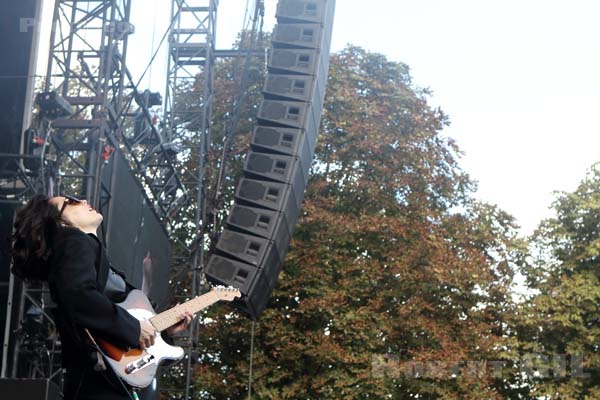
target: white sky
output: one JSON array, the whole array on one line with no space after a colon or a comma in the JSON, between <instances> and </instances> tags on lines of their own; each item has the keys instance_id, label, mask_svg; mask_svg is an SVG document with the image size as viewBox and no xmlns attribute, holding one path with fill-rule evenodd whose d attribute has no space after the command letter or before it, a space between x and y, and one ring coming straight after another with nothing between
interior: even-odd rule
<instances>
[{"instance_id":1,"label":"white sky","mask_svg":"<svg viewBox=\"0 0 600 400\"><path fill-rule=\"evenodd\" d=\"M442 107L453 123L443 134L455 138L465 154L460 164L480 183L477 197L500 206L517 218L524 234L530 233L542 218L548 217L554 190L574 190L589 166L600 159L600 130L595 111L600 103L599 1L595 0L361 0L337 0L332 50L341 50L348 42L387 55L390 60L406 62L411 68L415 84L433 89L432 104ZM128 64L134 75L139 77L164 32L169 18L171 0L133 0L133 17L136 33L130 40ZM218 48L229 48L242 25L247 0L220 0L217 36ZM163 81L166 53L162 50L145 84L165 94ZM267 30L271 30L274 19L276 0L266 0ZM52 0L45 0L48 9Z\"/></svg>"}]
</instances>

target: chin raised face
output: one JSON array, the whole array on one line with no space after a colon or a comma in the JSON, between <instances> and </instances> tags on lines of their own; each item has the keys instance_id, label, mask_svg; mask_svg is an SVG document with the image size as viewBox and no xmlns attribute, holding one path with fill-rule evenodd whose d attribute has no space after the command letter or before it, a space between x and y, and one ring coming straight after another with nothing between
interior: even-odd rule
<instances>
[{"instance_id":1,"label":"chin raised face","mask_svg":"<svg viewBox=\"0 0 600 400\"><path fill-rule=\"evenodd\" d=\"M50 203L55 205L60 210L62 210L61 218L71 225L84 231L95 231L103 221L103 216L84 200L75 202L66 198L61 196L50 198Z\"/></svg>"}]
</instances>

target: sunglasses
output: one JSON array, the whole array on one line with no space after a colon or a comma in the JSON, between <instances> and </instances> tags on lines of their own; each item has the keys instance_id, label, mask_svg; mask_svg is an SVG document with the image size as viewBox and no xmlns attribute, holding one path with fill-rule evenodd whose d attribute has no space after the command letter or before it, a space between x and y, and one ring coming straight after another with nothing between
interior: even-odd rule
<instances>
[{"instance_id":1,"label":"sunglasses","mask_svg":"<svg viewBox=\"0 0 600 400\"><path fill-rule=\"evenodd\" d=\"M65 200L59 212L59 217L61 217L63 212L68 205L78 204L82 202L83 201L73 196L67 195L62 196L65 197Z\"/></svg>"}]
</instances>

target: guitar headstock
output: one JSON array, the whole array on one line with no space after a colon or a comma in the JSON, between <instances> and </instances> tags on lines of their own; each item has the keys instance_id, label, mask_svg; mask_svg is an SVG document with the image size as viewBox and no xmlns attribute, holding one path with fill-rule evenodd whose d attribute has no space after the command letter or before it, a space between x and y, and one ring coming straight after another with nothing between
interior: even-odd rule
<instances>
[{"instance_id":1,"label":"guitar headstock","mask_svg":"<svg viewBox=\"0 0 600 400\"><path fill-rule=\"evenodd\" d=\"M220 300L225 301L232 301L236 298L242 297L240 292L239 289L229 286L231 287L220 286L216 286L211 289L211 291L215 293L219 298Z\"/></svg>"}]
</instances>

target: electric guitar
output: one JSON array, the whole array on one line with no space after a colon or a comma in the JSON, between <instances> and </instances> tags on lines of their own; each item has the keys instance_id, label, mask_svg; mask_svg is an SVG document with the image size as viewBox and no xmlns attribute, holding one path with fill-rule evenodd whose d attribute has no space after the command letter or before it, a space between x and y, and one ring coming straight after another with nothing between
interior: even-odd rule
<instances>
[{"instance_id":1,"label":"electric guitar","mask_svg":"<svg viewBox=\"0 0 600 400\"><path fill-rule=\"evenodd\" d=\"M142 388L150 385L156 374L158 366L162 360L181 360L184 356L184 351L181 347L168 345L159 334L155 337L155 344L143 350L136 348L128 351L121 349L107 341L90 336L93 342L98 345L108 364L121 379L133 387ZM160 332L180 322L182 313L187 312L193 314L221 300L230 301L241 295L238 289L221 287L215 287L209 292L161 313L156 314L146 295L141 290L132 290L124 301L117 304L139 320L147 320Z\"/></svg>"}]
</instances>

